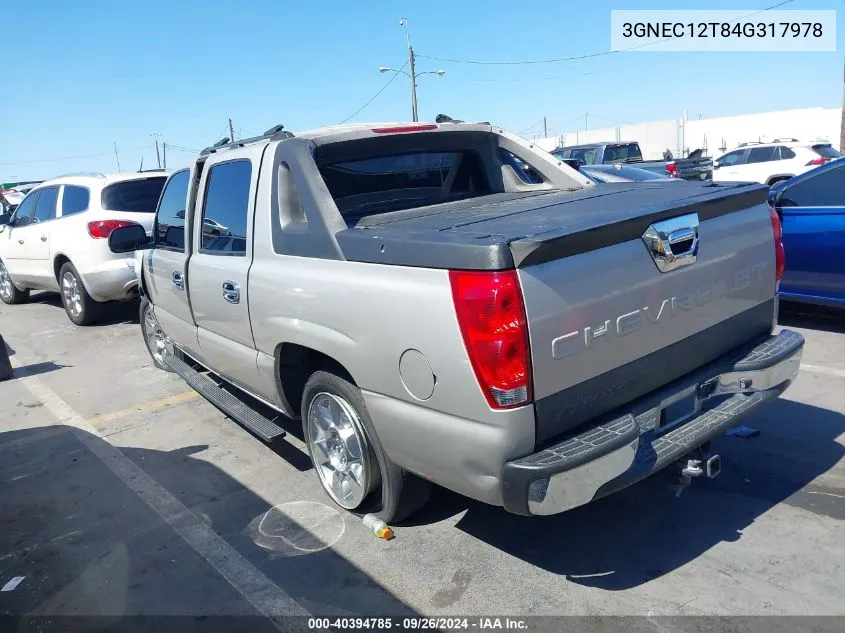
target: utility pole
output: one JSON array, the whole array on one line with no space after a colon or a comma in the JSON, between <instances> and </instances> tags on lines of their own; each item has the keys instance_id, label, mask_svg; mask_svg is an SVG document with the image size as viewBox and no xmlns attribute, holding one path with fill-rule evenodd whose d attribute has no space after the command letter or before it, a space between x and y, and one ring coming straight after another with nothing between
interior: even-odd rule
<instances>
[{"instance_id":1,"label":"utility pole","mask_svg":"<svg viewBox=\"0 0 845 633\"><path fill-rule=\"evenodd\" d=\"M585 133L588 132L588 113L585 113Z\"/></svg>"},{"instance_id":2,"label":"utility pole","mask_svg":"<svg viewBox=\"0 0 845 633\"><path fill-rule=\"evenodd\" d=\"M547 119L544 115L543 123L544 127L544 138L546 138L548 137L547 126Z\"/></svg>"},{"instance_id":3,"label":"utility pole","mask_svg":"<svg viewBox=\"0 0 845 633\"><path fill-rule=\"evenodd\" d=\"M411 83L411 92L412 120L416 123L418 120L418 112L416 86L415 55L410 41L410 37L408 27L408 22L407 18L401 18L399 24L404 28L406 36L406 42L408 47L409 57L409 72Z\"/></svg>"},{"instance_id":4,"label":"utility pole","mask_svg":"<svg viewBox=\"0 0 845 633\"><path fill-rule=\"evenodd\" d=\"M166 142L164 142L163 145L163 167L166 171Z\"/></svg>"},{"instance_id":5,"label":"utility pole","mask_svg":"<svg viewBox=\"0 0 845 633\"><path fill-rule=\"evenodd\" d=\"M117 148L116 141L113 142L113 143L118 172L122 171L121 170L119 160L118 150Z\"/></svg>"},{"instance_id":6,"label":"utility pole","mask_svg":"<svg viewBox=\"0 0 845 633\"><path fill-rule=\"evenodd\" d=\"M159 149L158 137L161 135L158 133L154 133L150 135L155 139L155 144L157 160L157 166L160 170L161 166L161 159Z\"/></svg>"},{"instance_id":7,"label":"utility pole","mask_svg":"<svg viewBox=\"0 0 845 633\"><path fill-rule=\"evenodd\" d=\"M229 117L228 121L230 133L230 142L234 142L235 140L232 119L230 118Z\"/></svg>"}]
</instances>

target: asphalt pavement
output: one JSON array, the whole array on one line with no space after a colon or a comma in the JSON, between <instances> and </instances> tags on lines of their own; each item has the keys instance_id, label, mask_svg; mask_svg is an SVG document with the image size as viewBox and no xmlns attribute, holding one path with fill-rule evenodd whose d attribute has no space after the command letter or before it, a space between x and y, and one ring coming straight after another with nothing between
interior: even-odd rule
<instances>
[{"instance_id":1,"label":"asphalt pavement","mask_svg":"<svg viewBox=\"0 0 845 633\"><path fill-rule=\"evenodd\" d=\"M56 295L42 294L23 306L0 306L0 330L8 346L16 377L0 383L0 585L0 614L102 616L103 627L124 616L191 616L185 621L208 631L214 616L252 617L250 631L280 626L264 616L308 615L473 616L577 615L638 616L845 615L845 465L845 317L836 313L782 314L783 325L804 333L807 343L800 378L776 404L745 422L761 431L757 438L719 437L712 448L723 457L723 472L717 479L697 481L677 499L662 475L558 517L521 518L437 488L427 509L396 529L396 538L388 542L374 538L357 517L336 509L322 490L302 444L299 423L287 424L288 437L268 446L192 392L178 377L153 368L140 336L136 303L119 306L103 324L80 329L69 322Z\"/></svg>"}]
</instances>

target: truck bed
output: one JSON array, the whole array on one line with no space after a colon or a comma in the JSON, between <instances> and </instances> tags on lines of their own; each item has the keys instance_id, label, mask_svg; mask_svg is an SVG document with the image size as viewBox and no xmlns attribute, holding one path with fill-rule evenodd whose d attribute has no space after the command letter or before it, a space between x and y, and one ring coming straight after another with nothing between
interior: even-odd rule
<instances>
[{"instance_id":1,"label":"truck bed","mask_svg":"<svg viewBox=\"0 0 845 633\"><path fill-rule=\"evenodd\" d=\"M504 193L358 218L346 218L350 227L336 235L346 260L397 265L469 269L489 269L522 268L639 238L653 222L695 211L703 221L763 203L768 189L760 184L738 184L645 182L641 183L609 183L574 192L566 191Z\"/></svg>"}]
</instances>

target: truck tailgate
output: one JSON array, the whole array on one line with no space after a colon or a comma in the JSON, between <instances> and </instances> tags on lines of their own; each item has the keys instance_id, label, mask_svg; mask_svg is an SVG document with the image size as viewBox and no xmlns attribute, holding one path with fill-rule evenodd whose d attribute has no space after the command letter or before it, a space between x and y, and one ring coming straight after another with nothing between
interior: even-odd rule
<instances>
[{"instance_id":1,"label":"truck tailgate","mask_svg":"<svg viewBox=\"0 0 845 633\"><path fill-rule=\"evenodd\" d=\"M609 183L573 192L562 191L500 194L367 217L336 235L347 259L374 263L456 269L518 269L524 296L531 347L538 444L601 414L645 394L772 330L775 307L775 248L766 199L767 187L760 185L653 181L637 183ZM698 244L696 262L662 273L642 238L650 226L687 215L698 220Z\"/></svg>"},{"instance_id":2,"label":"truck tailgate","mask_svg":"<svg viewBox=\"0 0 845 633\"><path fill-rule=\"evenodd\" d=\"M771 222L763 190L755 187L735 192L723 192L719 198L686 198L647 212L618 212L614 222L610 205L597 207L593 216L580 220L591 227L578 231L553 231L510 242L523 288L531 346L538 444L645 394L771 331L775 307L775 256ZM678 217L685 218L671 229L699 224L697 257L672 270L662 271L642 236L650 227ZM689 241L679 241L675 251L691 246ZM676 234L689 240L689 233Z\"/></svg>"}]
</instances>

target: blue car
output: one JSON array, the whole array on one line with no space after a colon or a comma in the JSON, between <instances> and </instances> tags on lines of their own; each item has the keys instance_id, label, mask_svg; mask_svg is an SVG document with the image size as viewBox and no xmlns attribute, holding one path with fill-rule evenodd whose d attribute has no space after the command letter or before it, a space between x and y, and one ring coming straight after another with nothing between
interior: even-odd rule
<instances>
[{"instance_id":1,"label":"blue car","mask_svg":"<svg viewBox=\"0 0 845 633\"><path fill-rule=\"evenodd\" d=\"M777 210L782 219L786 266L780 289L781 299L845 309L845 158L841 158L793 178L774 184L769 191L769 204Z\"/></svg>"}]
</instances>

